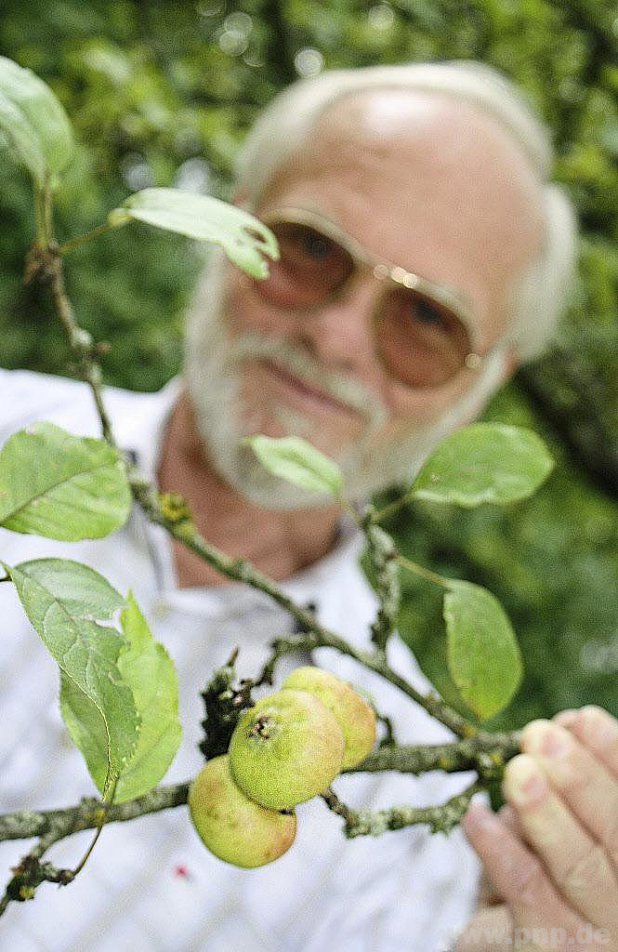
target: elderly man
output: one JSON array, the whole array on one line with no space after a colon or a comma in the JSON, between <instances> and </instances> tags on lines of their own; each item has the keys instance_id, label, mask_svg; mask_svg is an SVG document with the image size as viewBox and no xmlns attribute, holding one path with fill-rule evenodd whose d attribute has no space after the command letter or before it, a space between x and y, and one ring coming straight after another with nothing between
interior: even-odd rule
<instances>
[{"instance_id":1,"label":"elderly man","mask_svg":"<svg viewBox=\"0 0 618 952\"><path fill-rule=\"evenodd\" d=\"M490 71L469 65L444 64L340 72L297 84L276 100L251 133L240 163L236 200L274 229L283 253L261 284L214 256L190 314L185 377L154 397L110 391L108 400L118 439L162 487L185 495L204 536L227 552L250 559L300 602L313 603L322 622L362 645L376 605L357 568L358 541L337 506L314 500L265 474L240 440L249 433L300 434L343 465L350 497L358 499L409 476L440 438L475 415L519 361L538 355L562 307L572 270L574 229L567 201L548 182L549 152L544 133L508 84ZM19 950L161 950L168 952L234 949L321 952L325 949L436 952L450 945L479 952L517 947L617 949L618 724L602 711L587 709L527 729L524 754L510 765L504 789L509 809L499 819L476 806L466 821L467 836L485 868L484 911L455 939L474 912L478 863L459 831L446 839L417 828L347 843L319 800L301 807L296 845L274 865L246 873L226 866L204 852L181 810L106 828L86 870L66 891L43 887L33 904L9 909L7 946ZM199 687L238 644L241 673L254 673L264 657L264 643L291 626L288 618L259 594L229 584L137 514L115 539L75 547L0 536L6 560L61 553L91 563L123 591L132 586L180 671L186 741L168 779L182 780L199 770ZM5 809L70 804L89 790L87 775L56 714L54 672L20 616L11 591L0 593L8 638L2 651L13 688L3 744ZM0 377L0 404L15 406L1 436L42 415L78 433L97 430L76 383L9 374ZM344 800L369 807L442 801L459 787L457 778L350 775L338 781ZM372 691L382 710L398 720L403 742L436 742L446 734L369 673L326 650L313 659ZM391 663L420 685L423 679L403 645L393 642ZM64 842L53 859L68 866L79 854L80 844Z\"/></svg>"}]
</instances>

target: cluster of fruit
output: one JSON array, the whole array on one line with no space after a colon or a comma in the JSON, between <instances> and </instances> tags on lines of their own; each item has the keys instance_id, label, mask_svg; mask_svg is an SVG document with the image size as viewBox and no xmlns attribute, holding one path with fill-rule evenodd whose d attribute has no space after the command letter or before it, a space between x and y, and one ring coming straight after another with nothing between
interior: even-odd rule
<instances>
[{"instance_id":1,"label":"cluster of fruit","mask_svg":"<svg viewBox=\"0 0 618 952\"><path fill-rule=\"evenodd\" d=\"M340 772L362 762L372 750L376 739L376 718L374 710L350 685L325 670L313 667L300 667L288 677L280 691L262 699L241 716L232 736L228 753L210 760L191 784L188 803L193 824L206 847L222 860L244 868L258 867L277 859L292 845L296 832L296 816L293 808L323 792Z\"/></svg>"}]
</instances>

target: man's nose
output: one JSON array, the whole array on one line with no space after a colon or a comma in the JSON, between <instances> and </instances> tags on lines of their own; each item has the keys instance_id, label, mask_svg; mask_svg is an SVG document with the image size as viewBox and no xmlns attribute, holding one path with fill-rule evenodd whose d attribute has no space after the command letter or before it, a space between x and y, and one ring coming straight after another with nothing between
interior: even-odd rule
<instances>
[{"instance_id":1,"label":"man's nose","mask_svg":"<svg viewBox=\"0 0 618 952\"><path fill-rule=\"evenodd\" d=\"M380 288L378 283L370 278L361 278L354 281L334 298L304 315L299 316L296 325L296 336L311 353L323 363L350 372L357 372L370 367L375 357L374 315L377 307Z\"/></svg>"}]
</instances>

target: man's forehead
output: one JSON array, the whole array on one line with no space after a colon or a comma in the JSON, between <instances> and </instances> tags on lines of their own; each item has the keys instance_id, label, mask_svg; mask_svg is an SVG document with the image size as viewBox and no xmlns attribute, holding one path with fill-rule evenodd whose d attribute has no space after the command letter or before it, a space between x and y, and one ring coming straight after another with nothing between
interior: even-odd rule
<instances>
[{"instance_id":1,"label":"man's forehead","mask_svg":"<svg viewBox=\"0 0 618 952\"><path fill-rule=\"evenodd\" d=\"M453 162L469 162L475 168L486 156L486 164L519 165L533 180L536 176L520 144L502 122L478 105L442 92L385 88L344 95L333 102L316 122L311 139L313 149L330 151L336 144L338 149L358 155L357 148L369 149L386 156L407 153L412 155L429 154L438 167L443 167Z\"/></svg>"},{"instance_id":2,"label":"man's forehead","mask_svg":"<svg viewBox=\"0 0 618 952\"><path fill-rule=\"evenodd\" d=\"M475 107L440 92L383 88L344 94L333 101L318 118L314 128L314 139L336 135L342 140L347 138L369 140L400 139L413 135L419 137L432 132L446 114L468 116L479 112Z\"/></svg>"}]
</instances>

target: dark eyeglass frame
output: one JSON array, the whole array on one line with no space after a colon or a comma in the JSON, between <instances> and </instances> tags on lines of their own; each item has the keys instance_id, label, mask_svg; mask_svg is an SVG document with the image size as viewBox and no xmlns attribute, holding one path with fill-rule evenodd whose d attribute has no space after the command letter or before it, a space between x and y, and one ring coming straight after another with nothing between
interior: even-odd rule
<instances>
[{"instance_id":1,"label":"dark eyeglass frame","mask_svg":"<svg viewBox=\"0 0 618 952\"><path fill-rule=\"evenodd\" d=\"M324 298L314 304L293 306L301 311L310 312L318 309L342 294L352 278L361 270L370 271L376 280L396 287L415 291L431 302L448 311L459 321L466 334L471 349L463 355L461 363L443 383L450 382L463 368L477 372L483 365L488 355L479 353L475 346L476 333L473 312L461 295L450 287L440 285L377 256L369 252L359 242L321 214L305 209L284 206L270 210L258 217L268 227L285 224L304 226L340 246L350 257L353 267L349 275L335 288L325 293ZM417 385L400 381L413 390ZM259 294L262 282L256 281L256 288ZM418 385L420 389L426 389L432 385Z\"/></svg>"}]
</instances>

